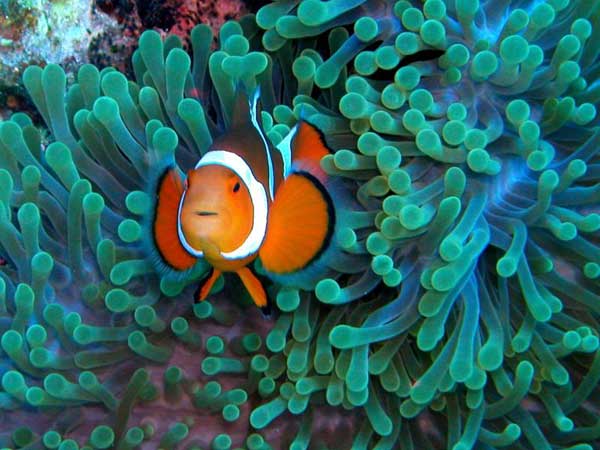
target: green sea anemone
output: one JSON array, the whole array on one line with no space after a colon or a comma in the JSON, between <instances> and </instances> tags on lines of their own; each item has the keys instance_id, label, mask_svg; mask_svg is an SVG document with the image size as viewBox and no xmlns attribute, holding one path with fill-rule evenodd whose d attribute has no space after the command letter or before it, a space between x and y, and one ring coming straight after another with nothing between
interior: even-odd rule
<instances>
[{"instance_id":1,"label":"green sea anemone","mask_svg":"<svg viewBox=\"0 0 600 450\"><path fill-rule=\"evenodd\" d=\"M191 31L189 55L178 38L144 32L132 60L136 82L113 70L84 65L70 87L60 66L29 67L23 81L47 127L48 136L21 112L0 124L0 256L8 262L0 270L0 406L4 419L0 448L153 448L344 449L591 449L599 445L600 317L600 133L594 104L599 100L600 2L595 0L503 1L278 1L220 29L218 50L211 51L212 33L202 24ZM188 170L230 123L237 84L262 88L263 127L276 146L302 116L321 128L334 152L320 163L354 199L343 206L343 224L333 238L342 255L332 261L313 291L284 282L271 284L268 292L277 307L272 320L261 319L233 278L217 286L210 301L194 304L193 292L208 267L201 261L183 277L157 272L146 245L147 219L155 202L150 188L158 164L166 160Z\"/></svg>"}]
</instances>

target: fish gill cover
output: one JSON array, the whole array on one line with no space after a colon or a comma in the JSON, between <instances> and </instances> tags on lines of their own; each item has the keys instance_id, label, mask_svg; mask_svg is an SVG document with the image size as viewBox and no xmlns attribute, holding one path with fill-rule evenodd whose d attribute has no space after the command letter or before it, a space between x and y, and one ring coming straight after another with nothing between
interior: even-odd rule
<instances>
[{"instance_id":1,"label":"fish gill cover","mask_svg":"<svg viewBox=\"0 0 600 450\"><path fill-rule=\"evenodd\" d=\"M600 0L488 1L283 0L221 27L218 50L211 51L212 33L202 24L191 32L189 54L179 38L145 32L133 57L135 82L114 70L82 66L70 88L60 66L29 67L23 80L49 131L47 138L23 112L0 124L0 256L6 261L0 271L0 447L15 449L247 448L416 449L592 449L600 443L600 353L599 348L600 288L600 132L595 105L600 96ZM200 262L184 280L159 276L147 256L146 219L155 201L148 191L157 161L172 160L183 170L190 169L231 118L236 85L241 81L248 87L261 86L264 124L269 140L278 144L302 114L322 129L335 153L321 161L327 172L342 179L356 201L345 206L335 242L343 251L311 293L275 283L268 290L277 307L272 321L262 319L228 278L225 296L194 305L193 292L208 266Z\"/></svg>"}]
</instances>

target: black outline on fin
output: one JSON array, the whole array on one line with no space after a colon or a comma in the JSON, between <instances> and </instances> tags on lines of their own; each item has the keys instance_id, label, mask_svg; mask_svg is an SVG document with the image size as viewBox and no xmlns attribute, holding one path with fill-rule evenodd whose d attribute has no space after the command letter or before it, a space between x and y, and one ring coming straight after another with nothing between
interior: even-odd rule
<instances>
[{"instance_id":1,"label":"black outline on fin","mask_svg":"<svg viewBox=\"0 0 600 450\"><path fill-rule=\"evenodd\" d=\"M298 175L303 177L310 181L321 193L327 205L327 210L329 221L327 232L320 248L310 260L301 268L293 272L288 273L295 273L305 269L320 258L330 245L334 232L336 224L336 216L332 198L329 193L317 177L306 171L295 171L288 176Z\"/></svg>"},{"instance_id":2,"label":"black outline on fin","mask_svg":"<svg viewBox=\"0 0 600 450\"><path fill-rule=\"evenodd\" d=\"M300 128L301 124L304 123L306 124L316 131L320 139L323 146L327 149L328 153L332 155L335 153L328 144L326 140L324 132L318 127L308 120L304 118L300 118L297 123L298 128ZM299 129L297 130L290 144L291 149L292 153L291 157L294 162L294 148L295 140L297 137Z\"/></svg>"},{"instance_id":3,"label":"black outline on fin","mask_svg":"<svg viewBox=\"0 0 600 450\"><path fill-rule=\"evenodd\" d=\"M159 192L165 178L170 171L177 171L176 165L167 165L163 170L163 171L157 179L156 185L154 191L155 199L154 206L152 211L151 220L151 229L152 243L156 251L156 253L160 258L162 263L167 266L173 270L180 272L182 272L170 264L165 257L161 251L156 240L155 225L157 218L157 214L158 204L160 200L159 196ZM186 249L182 246L186 252L192 256Z\"/></svg>"},{"instance_id":4,"label":"black outline on fin","mask_svg":"<svg viewBox=\"0 0 600 450\"><path fill-rule=\"evenodd\" d=\"M270 299L267 294L267 305L258 309L262 310L261 311L261 312L265 318L271 318L272 314L272 303Z\"/></svg>"},{"instance_id":5,"label":"black outline on fin","mask_svg":"<svg viewBox=\"0 0 600 450\"><path fill-rule=\"evenodd\" d=\"M198 283L197 287L194 292L194 304L202 302L199 299L200 292L202 288L210 277L211 277L214 271L214 267L211 267L202 278L199 279L197 283Z\"/></svg>"}]
</instances>

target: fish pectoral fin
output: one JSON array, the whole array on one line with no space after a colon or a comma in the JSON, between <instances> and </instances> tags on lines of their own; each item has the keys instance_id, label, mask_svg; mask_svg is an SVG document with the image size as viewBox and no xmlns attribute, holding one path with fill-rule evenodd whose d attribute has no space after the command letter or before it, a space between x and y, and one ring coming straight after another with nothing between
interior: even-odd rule
<instances>
[{"instance_id":1,"label":"fish pectoral fin","mask_svg":"<svg viewBox=\"0 0 600 450\"><path fill-rule=\"evenodd\" d=\"M271 273L284 274L300 271L316 260L327 247L331 239L335 223L335 215L332 200L324 187L314 175L304 172L297 172L290 175L277 190L274 201L270 208L266 236L259 253L264 268Z\"/></svg>"},{"instance_id":2,"label":"fish pectoral fin","mask_svg":"<svg viewBox=\"0 0 600 450\"><path fill-rule=\"evenodd\" d=\"M243 267L236 272L245 287L256 305L257 306L262 309L268 308L267 296L263 286L259 279L246 267Z\"/></svg>"},{"instance_id":3,"label":"fish pectoral fin","mask_svg":"<svg viewBox=\"0 0 600 450\"><path fill-rule=\"evenodd\" d=\"M197 297L199 301L205 300L208 296L215 283L221 275L221 271L214 269L210 275L202 285L199 290Z\"/></svg>"},{"instance_id":4,"label":"fish pectoral fin","mask_svg":"<svg viewBox=\"0 0 600 450\"><path fill-rule=\"evenodd\" d=\"M187 252L179 240L178 229L178 224L179 204L184 191L183 183L177 171L174 167L167 167L159 179L156 192L157 198L155 212L153 219L152 226L153 237L158 253L165 264L174 269L180 271L184 271L192 267L196 263L197 258Z\"/></svg>"}]
</instances>

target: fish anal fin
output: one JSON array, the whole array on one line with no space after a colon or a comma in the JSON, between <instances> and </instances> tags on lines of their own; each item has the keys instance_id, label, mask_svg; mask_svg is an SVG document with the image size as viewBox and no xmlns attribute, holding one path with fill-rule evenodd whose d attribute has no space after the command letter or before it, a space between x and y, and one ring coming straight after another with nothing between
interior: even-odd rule
<instances>
[{"instance_id":1,"label":"fish anal fin","mask_svg":"<svg viewBox=\"0 0 600 450\"><path fill-rule=\"evenodd\" d=\"M205 300L208 296L211 290L214 286L216 282L221 275L221 271L214 269L210 275L204 282L200 288L197 297L199 301Z\"/></svg>"},{"instance_id":2,"label":"fish anal fin","mask_svg":"<svg viewBox=\"0 0 600 450\"><path fill-rule=\"evenodd\" d=\"M298 123L296 132L292 142L292 161L295 166L309 172L315 176L321 181L325 180L326 175L321 167L320 162L323 157L331 153L325 142L324 137L320 130L303 120Z\"/></svg>"},{"instance_id":3,"label":"fish anal fin","mask_svg":"<svg viewBox=\"0 0 600 450\"><path fill-rule=\"evenodd\" d=\"M169 167L164 172L160 178L157 187L157 200L153 224L153 235L155 244L159 254L165 264L179 271L184 271L192 267L197 261L195 257L187 252L180 242L178 234L178 217L179 203L183 194L183 182L174 167Z\"/></svg>"},{"instance_id":4,"label":"fish anal fin","mask_svg":"<svg viewBox=\"0 0 600 450\"><path fill-rule=\"evenodd\" d=\"M327 246L332 236L335 223L335 216L331 198L317 178L310 173L302 172L297 172L290 175L277 190L274 201L270 208L268 226L266 236L259 253L264 268L271 273L280 274L286 274L296 272L305 268L313 261L317 259Z\"/></svg>"},{"instance_id":5,"label":"fish anal fin","mask_svg":"<svg viewBox=\"0 0 600 450\"><path fill-rule=\"evenodd\" d=\"M268 307L268 303L266 293L262 284L258 278L246 267L244 267L236 271L237 274L250 295L253 301L259 308L263 309Z\"/></svg>"}]
</instances>

